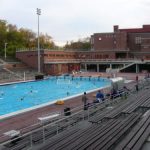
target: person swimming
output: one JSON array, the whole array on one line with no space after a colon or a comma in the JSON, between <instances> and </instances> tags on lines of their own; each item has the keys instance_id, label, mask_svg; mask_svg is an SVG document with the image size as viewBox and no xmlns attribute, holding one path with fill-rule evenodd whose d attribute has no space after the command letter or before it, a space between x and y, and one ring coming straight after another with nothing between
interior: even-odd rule
<instances>
[{"instance_id":1,"label":"person swimming","mask_svg":"<svg viewBox=\"0 0 150 150\"><path fill-rule=\"evenodd\" d=\"M67 92L67 96L71 95L69 94L71 93Z\"/></svg>"},{"instance_id":2,"label":"person swimming","mask_svg":"<svg viewBox=\"0 0 150 150\"><path fill-rule=\"evenodd\" d=\"M23 101L24 100L24 96L23 98L22 96L20 100Z\"/></svg>"},{"instance_id":3,"label":"person swimming","mask_svg":"<svg viewBox=\"0 0 150 150\"><path fill-rule=\"evenodd\" d=\"M19 99L22 101L23 101L25 97L26 96L24 96Z\"/></svg>"},{"instance_id":4,"label":"person swimming","mask_svg":"<svg viewBox=\"0 0 150 150\"><path fill-rule=\"evenodd\" d=\"M2 97L4 94L4 92L2 92L0 93Z\"/></svg>"}]
</instances>

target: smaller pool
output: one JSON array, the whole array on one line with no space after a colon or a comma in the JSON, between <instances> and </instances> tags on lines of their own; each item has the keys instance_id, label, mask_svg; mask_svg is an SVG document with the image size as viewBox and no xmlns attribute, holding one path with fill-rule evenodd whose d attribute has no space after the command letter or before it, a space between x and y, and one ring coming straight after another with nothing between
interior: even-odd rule
<instances>
[{"instance_id":1,"label":"smaller pool","mask_svg":"<svg viewBox=\"0 0 150 150\"><path fill-rule=\"evenodd\" d=\"M40 107L56 102L58 100L65 100L75 96L83 94L83 92L90 92L99 89L103 87L110 86L111 84L110 80L104 78L88 77L78 77L64 76L61 76L57 77L50 77L47 79L39 81L28 82L22 83L17 83L6 85L1 85L0 88L0 115L5 115L11 113L17 113L22 111Z\"/></svg>"}]
</instances>

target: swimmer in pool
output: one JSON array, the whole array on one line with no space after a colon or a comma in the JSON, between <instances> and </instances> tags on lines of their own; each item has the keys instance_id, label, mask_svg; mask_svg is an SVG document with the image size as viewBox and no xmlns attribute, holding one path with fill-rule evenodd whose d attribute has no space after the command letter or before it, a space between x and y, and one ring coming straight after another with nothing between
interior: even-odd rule
<instances>
[{"instance_id":1,"label":"swimmer in pool","mask_svg":"<svg viewBox=\"0 0 150 150\"><path fill-rule=\"evenodd\" d=\"M67 96L71 95L69 94L71 93L67 92Z\"/></svg>"},{"instance_id":2,"label":"swimmer in pool","mask_svg":"<svg viewBox=\"0 0 150 150\"><path fill-rule=\"evenodd\" d=\"M1 92L1 96L5 95L4 94L4 92Z\"/></svg>"},{"instance_id":3,"label":"swimmer in pool","mask_svg":"<svg viewBox=\"0 0 150 150\"><path fill-rule=\"evenodd\" d=\"M24 96L19 99L22 101L23 101L25 97L26 96Z\"/></svg>"},{"instance_id":4,"label":"swimmer in pool","mask_svg":"<svg viewBox=\"0 0 150 150\"><path fill-rule=\"evenodd\" d=\"M20 100L22 100L20 101L24 100L23 96Z\"/></svg>"}]
</instances>

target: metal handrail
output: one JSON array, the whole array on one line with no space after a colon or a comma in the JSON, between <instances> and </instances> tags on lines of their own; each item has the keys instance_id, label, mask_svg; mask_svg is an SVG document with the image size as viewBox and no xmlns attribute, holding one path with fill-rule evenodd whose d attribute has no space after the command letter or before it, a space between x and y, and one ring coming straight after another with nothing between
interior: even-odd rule
<instances>
[{"instance_id":1,"label":"metal handrail","mask_svg":"<svg viewBox=\"0 0 150 150\"><path fill-rule=\"evenodd\" d=\"M13 141L18 139L19 138L27 136L36 132L42 129L42 127L45 127L52 126L64 120L77 114L83 111L79 111L78 112L73 114L74 115L68 116L64 116L60 119L49 124L45 125L44 125L41 127L37 129L35 129L18 137L11 140L7 141L3 143L0 144L4 145L7 144ZM74 110L77 110L79 108L81 110L81 108L84 108L81 106L74 108L71 112ZM39 123L32 125L32 127L38 125L40 125L40 123ZM23 130L26 129L28 128L23 128ZM3 137L5 137L4 135Z\"/></svg>"},{"instance_id":2,"label":"metal handrail","mask_svg":"<svg viewBox=\"0 0 150 150\"><path fill-rule=\"evenodd\" d=\"M49 58L45 58L44 61L45 63L51 61L49 62L63 61L64 62L71 61L69 62L74 61L78 61L82 62L82 61L86 62L95 61L102 61L106 62L110 61L111 62L115 61L116 62L120 62L121 61L122 62L123 61L128 63L132 61L133 63L133 61L136 62L141 62L141 59L131 59L133 58L129 59L131 58L123 59L102 59L98 58L92 59L94 58L88 59L79 58L77 59L71 59L73 58L67 59L69 58L64 59L60 58L62 59L56 58L57 59L52 58L54 59Z\"/></svg>"},{"instance_id":3,"label":"metal handrail","mask_svg":"<svg viewBox=\"0 0 150 150\"><path fill-rule=\"evenodd\" d=\"M69 111L71 111L71 115L69 116L64 116L60 119L51 123L50 123L46 125L41 125L43 126L37 129L35 129L29 132L19 136L8 141L1 143L1 145L4 145L9 144L9 143L14 141L20 138L23 138L29 136L30 138L33 136L30 136L37 132L43 130L43 128L45 128L51 126L55 126L56 124L56 127L58 123L63 121L69 118L71 118L76 115L78 114L82 114L80 115L84 114L85 111L83 110L83 106L80 106L75 108L71 110ZM111 100L108 98L109 99L105 99L104 103L95 103L94 105L87 107L89 108L87 113L88 113L87 119L88 118L90 117L89 109L91 109L95 107L96 106L101 105L106 103L110 100L111 102L112 100L111 98ZM38 125L40 125L40 123L39 123L32 125L32 127ZM72 114L73 111L77 111L78 112L74 113ZM119 94L115 95L117 96L118 95L119 97ZM31 143L33 142L31 141L30 141ZM57 133L58 135L58 130ZM80 110L78 111L76 110ZM25 127L24 129L26 129ZM84 118L84 115L83 116ZM32 147L32 144L31 145Z\"/></svg>"},{"instance_id":4,"label":"metal handrail","mask_svg":"<svg viewBox=\"0 0 150 150\"><path fill-rule=\"evenodd\" d=\"M47 127L52 126L56 126L57 128L57 135L58 133L58 123L74 116L78 114L81 114L81 116L83 112L83 115L85 111L83 109L83 104L81 107L81 105L78 107L76 107L71 110L70 109L71 115L69 116L64 116L60 119L50 123L46 125L43 124L42 127L37 128L39 129L35 129L29 132L19 136L15 138L5 142L1 143L0 145L4 145L9 144L9 143L14 141L15 140L20 139L18 138L23 138L29 136L30 144L31 144L30 147L34 146L33 145L32 139L32 135L37 132L43 130L43 135L42 139L43 137L43 142L45 142L45 131L44 129ZM122 93L114 95L113 99L110 99L110 97L106 99L105 100L104 102L100 103L95 103L95 104L88 107L89 108L87 112L88 114L87 118L89 119L90 115L89 110L95 107L96 106L104 104L107 104L107 102L115 102L113 101L115 96L116 98L117 96L119 97L123 96L121 95L127 92L123 91ZM132 94L135 91L132 90L131 92L130 90L128 95ZM40 125L40 123L32 125L32 127L38 125ZM72 114L73 111L74 111L76 112ZM22 129L26 129L28 128L24 128ZM144 80L142 83L143 85ZM11 149L13 150L13 148ZM84 115L83 116L84 118Z\"/></svg>"}]
</instances>

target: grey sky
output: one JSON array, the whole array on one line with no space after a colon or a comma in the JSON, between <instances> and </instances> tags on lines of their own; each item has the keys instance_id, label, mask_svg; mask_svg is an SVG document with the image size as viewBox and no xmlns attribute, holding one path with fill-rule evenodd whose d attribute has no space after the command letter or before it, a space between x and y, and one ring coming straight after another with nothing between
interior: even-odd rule
<instances>
[{"instance_id":1,"label":"grey sky","mask_svg":"<svg viewBox=\"0 0 150 150\"><path fill-rule=\"evenodd\" d=\"M40 17L40 32L44 33L48 33L52 37L55 42L60 44L62 43L66 43L66 41L77 40L77 39L89 36L94 33L105 32L113 32L113 25L119 25L120 28L140 27L144 24L150 24L150 1L148 0L88 0L0 0L0 19L4 19L9 22L7 23L16 24L18 28L27 28L37 32L37 19L36 8L40 8L42 13Z\"/></svg>"}]
</instances>

